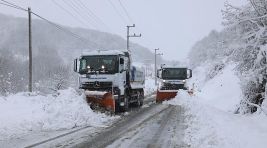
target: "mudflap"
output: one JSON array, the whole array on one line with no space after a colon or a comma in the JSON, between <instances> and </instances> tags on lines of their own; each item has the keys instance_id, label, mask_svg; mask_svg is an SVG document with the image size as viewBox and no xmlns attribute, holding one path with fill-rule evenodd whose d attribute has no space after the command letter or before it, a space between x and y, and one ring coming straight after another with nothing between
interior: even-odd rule
<instances>
[{"instance_id":1,"label":"mudflap","mask_svg":"<svg viewBox=\"0 0 267 148\"><path fill-rule=\"evenodd\" d=\"M157 90L156 102L158 103L161 102L175 98L178 92L178 90Z\"/></svg>"},{"instance_id":2,"label":"mudflap","mask_svg":"<svg viewBox=\"0 0 267 148\"><path fill-rule=\"evenodd\" d=\"M115 100L113 95L111 94L113 93L107 92L101 92L89 91L85 91L85 95L86 97L87 103L91 104L91 105L100 107L108 111L116 113L115 112Z\"/></svg>"}]
</instances>

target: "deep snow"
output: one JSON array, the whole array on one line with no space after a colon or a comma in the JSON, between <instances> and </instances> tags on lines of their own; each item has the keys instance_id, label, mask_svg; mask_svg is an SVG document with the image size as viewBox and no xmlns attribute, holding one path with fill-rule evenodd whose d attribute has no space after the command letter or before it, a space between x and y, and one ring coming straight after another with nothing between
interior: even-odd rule
<instances>
[{"instance_id":1,"label":"deep snow","mask_svg":"<svg viewBox=\"0 0 267 148\"><path fill-rule=\"evenodd\" d=\"M200 90L201 91L196 91L196 94L204 100L208 104L224 111L235 112L242 96L242 94L240 86L240 82L239 78L235 75L234 67L237 65L232 63L227 66L219 73L213 78L205 83ZM199 73L199 74L196 75L199 77L205 77Z\"/></svg>"},{"instance_id":2,"label":"deep snow","mask_svg":"<svg viewBox=\"0 0 267 148\"><path fill-rule=\"evenodd\" d=\"M0 144L6 144L10 146L11 141L21 141L17 139L19 139L22 137L27 140L33 138L28 135L46 135L49 133L55 133L48 136L50 137L59 133L77 128L88 126L95 127L103 127L107 126L114 121L121 117L117 116L109 116L105 114L92 111L86 102L83 95L79 95L74 89L70 88L68 89L59 91L57 94L44 96L37 93L28 93L24 92L22 93L12 94L6 97L0 96ZM154 84L154 79L147 76L145 86L145 95L149 95L156 91L156 87ZM40 136L41 139L45 137ZM19 145L22 142L18 142Z\"/></svg>"},{"instance_id":3,"label":"deep snow","mask_svg":"<svg viewBox=\"0 0 267 148\"><path fill-rule=\"evenodd\" d=\"M194 96L189 96L185 91L180 91L176 98L172 100L164 102L164 103L176 105L182 105L185 109L186 123L188 127L185 134L185 142L193 148L249 148L253 147L262 148L266 148L267 144L267 117L262 111L251 115L234 114L234 111L241 98L241 90L239 84L239 80L234 71L234 65L223 68L224 70L212 79L201 84L197 84L199 87ZM205 66L202 70L196 71L194 81L197 77L199 78L204 77ZM194 82L203 82L202 80Z\"/></svg>"},{"instance_id":4,"label":"deep snow","mask_svg":"<svg viewBox=\"0 0 267 148\"><path fill-rule=\"evenodd\" d=\"M93 112L90 108L85 101L83 96L79 95L74 89L69 88L69 89L60 91L55 95L49 95L45 96L39 95L35 93L20 93L12 95L5 97L0 97L0 122L1 120L0 129L0 141L6 140L15 139L33 132L51 131L72 129L73 128L87 126L91 126L95 127L104 126L117 117L108 116L104 114L100 113Z\"/></svg>"}]
</instances>

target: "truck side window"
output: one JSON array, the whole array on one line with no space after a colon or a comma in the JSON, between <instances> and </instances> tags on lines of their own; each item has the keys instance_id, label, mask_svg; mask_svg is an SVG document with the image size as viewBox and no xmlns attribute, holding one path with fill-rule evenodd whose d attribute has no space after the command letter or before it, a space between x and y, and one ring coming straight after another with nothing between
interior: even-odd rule
<instances>
[{"instance_id":1,"label":"truck side window","mask_svg":"<svg viewBox=\"0 0 267 148\"><path fill-rule=\"evenodd\" d=\"M85 59L81 59L80 63L81 61L81 70L85 70L86 68L86 60Z\"/></svg>"},{"instance_id":2,"label":"truck side window","mask_svg":"<svg viewBox=\"0 0 267 148\"><path fill-rule=\"evenodd\" d=\"M124 59L122 58L120 58L120 61L119 61L121 65L124 64Z\"/></svg>"}]
</instances>

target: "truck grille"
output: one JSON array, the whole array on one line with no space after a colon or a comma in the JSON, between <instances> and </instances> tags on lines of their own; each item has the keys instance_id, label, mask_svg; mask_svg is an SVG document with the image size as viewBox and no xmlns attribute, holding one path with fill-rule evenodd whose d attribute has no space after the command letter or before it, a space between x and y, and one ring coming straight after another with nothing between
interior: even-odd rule
<instances>
[{"instance_id":1,"label":"truck grille","mask_svg":"<svg viewBox=\"0 0 267 148\"><path fill-rule=\"evenodd\" d=\"M104 89L107 88L112 88L112 82L102 82L96 81L94 82L87 82L82 84L82 88L86 89L95 88L93 89L100 88Z\"/></svg>"},{"instance_id":2,"label":"truck grille","mask_svg":"<svg viewBox=\"0 0 267 148\"><path fill-rule=\"evenodd\" d=\"M184 84L171 84L165 83L161 88L161 90L174 90L185 89Z\"/></svg>"}]
</instances>

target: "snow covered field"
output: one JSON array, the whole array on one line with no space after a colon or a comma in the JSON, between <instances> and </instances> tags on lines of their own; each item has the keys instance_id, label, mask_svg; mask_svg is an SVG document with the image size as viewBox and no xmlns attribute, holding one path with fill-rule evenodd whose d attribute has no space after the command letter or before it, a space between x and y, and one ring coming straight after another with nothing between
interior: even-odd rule
<instances>
[{"instance_id":1,"label":"snow covered field","mask_svg":"<svg viewBox=\"0 0 267 148\"><path fill-rule=\"evenodd\" d=\"M51 95L43 96L38 94L20 93L6 97L0 97L0 122L1 120L0 129L0 143L5 140L9 140L19 138L32 133L47 131L65 130L86 126L99 127L107 125L110 122L119 117L114 117L108 116L104 114L93 112L87 104L82 96L77 94L77 92L73 89L70 88L66 90L59 91L57 95Z\"/></svg>"},{"instance_id":2,"label":"snow covered field","mask_svg":"<svg viewBox=\"0 0 267 148\"><path fill-rule=\"evenodd\" d=\"M185 92L181 91L176 98L164 103L176 105L182 105L186 111L186 123L188 127L186 130L185 138L185 142L189 145L194 148L249 148L253 147L262 148L266 148L267 144L267 116L262 112L256 112L255 114L249 115L234 114L237 107L235 106L239 103L241 96L241 90L239 85L239 81L233 69L234 66L226 66L222 72L207 82L199 85L198 91L196 91L195 96L190 96ZM202 72L198 71L197 76L201 79L204 70L202 68ZM197 82L202 82L199 79ZM196 81L195 78L191 79Z\"/></svg>"}]
</instances>

